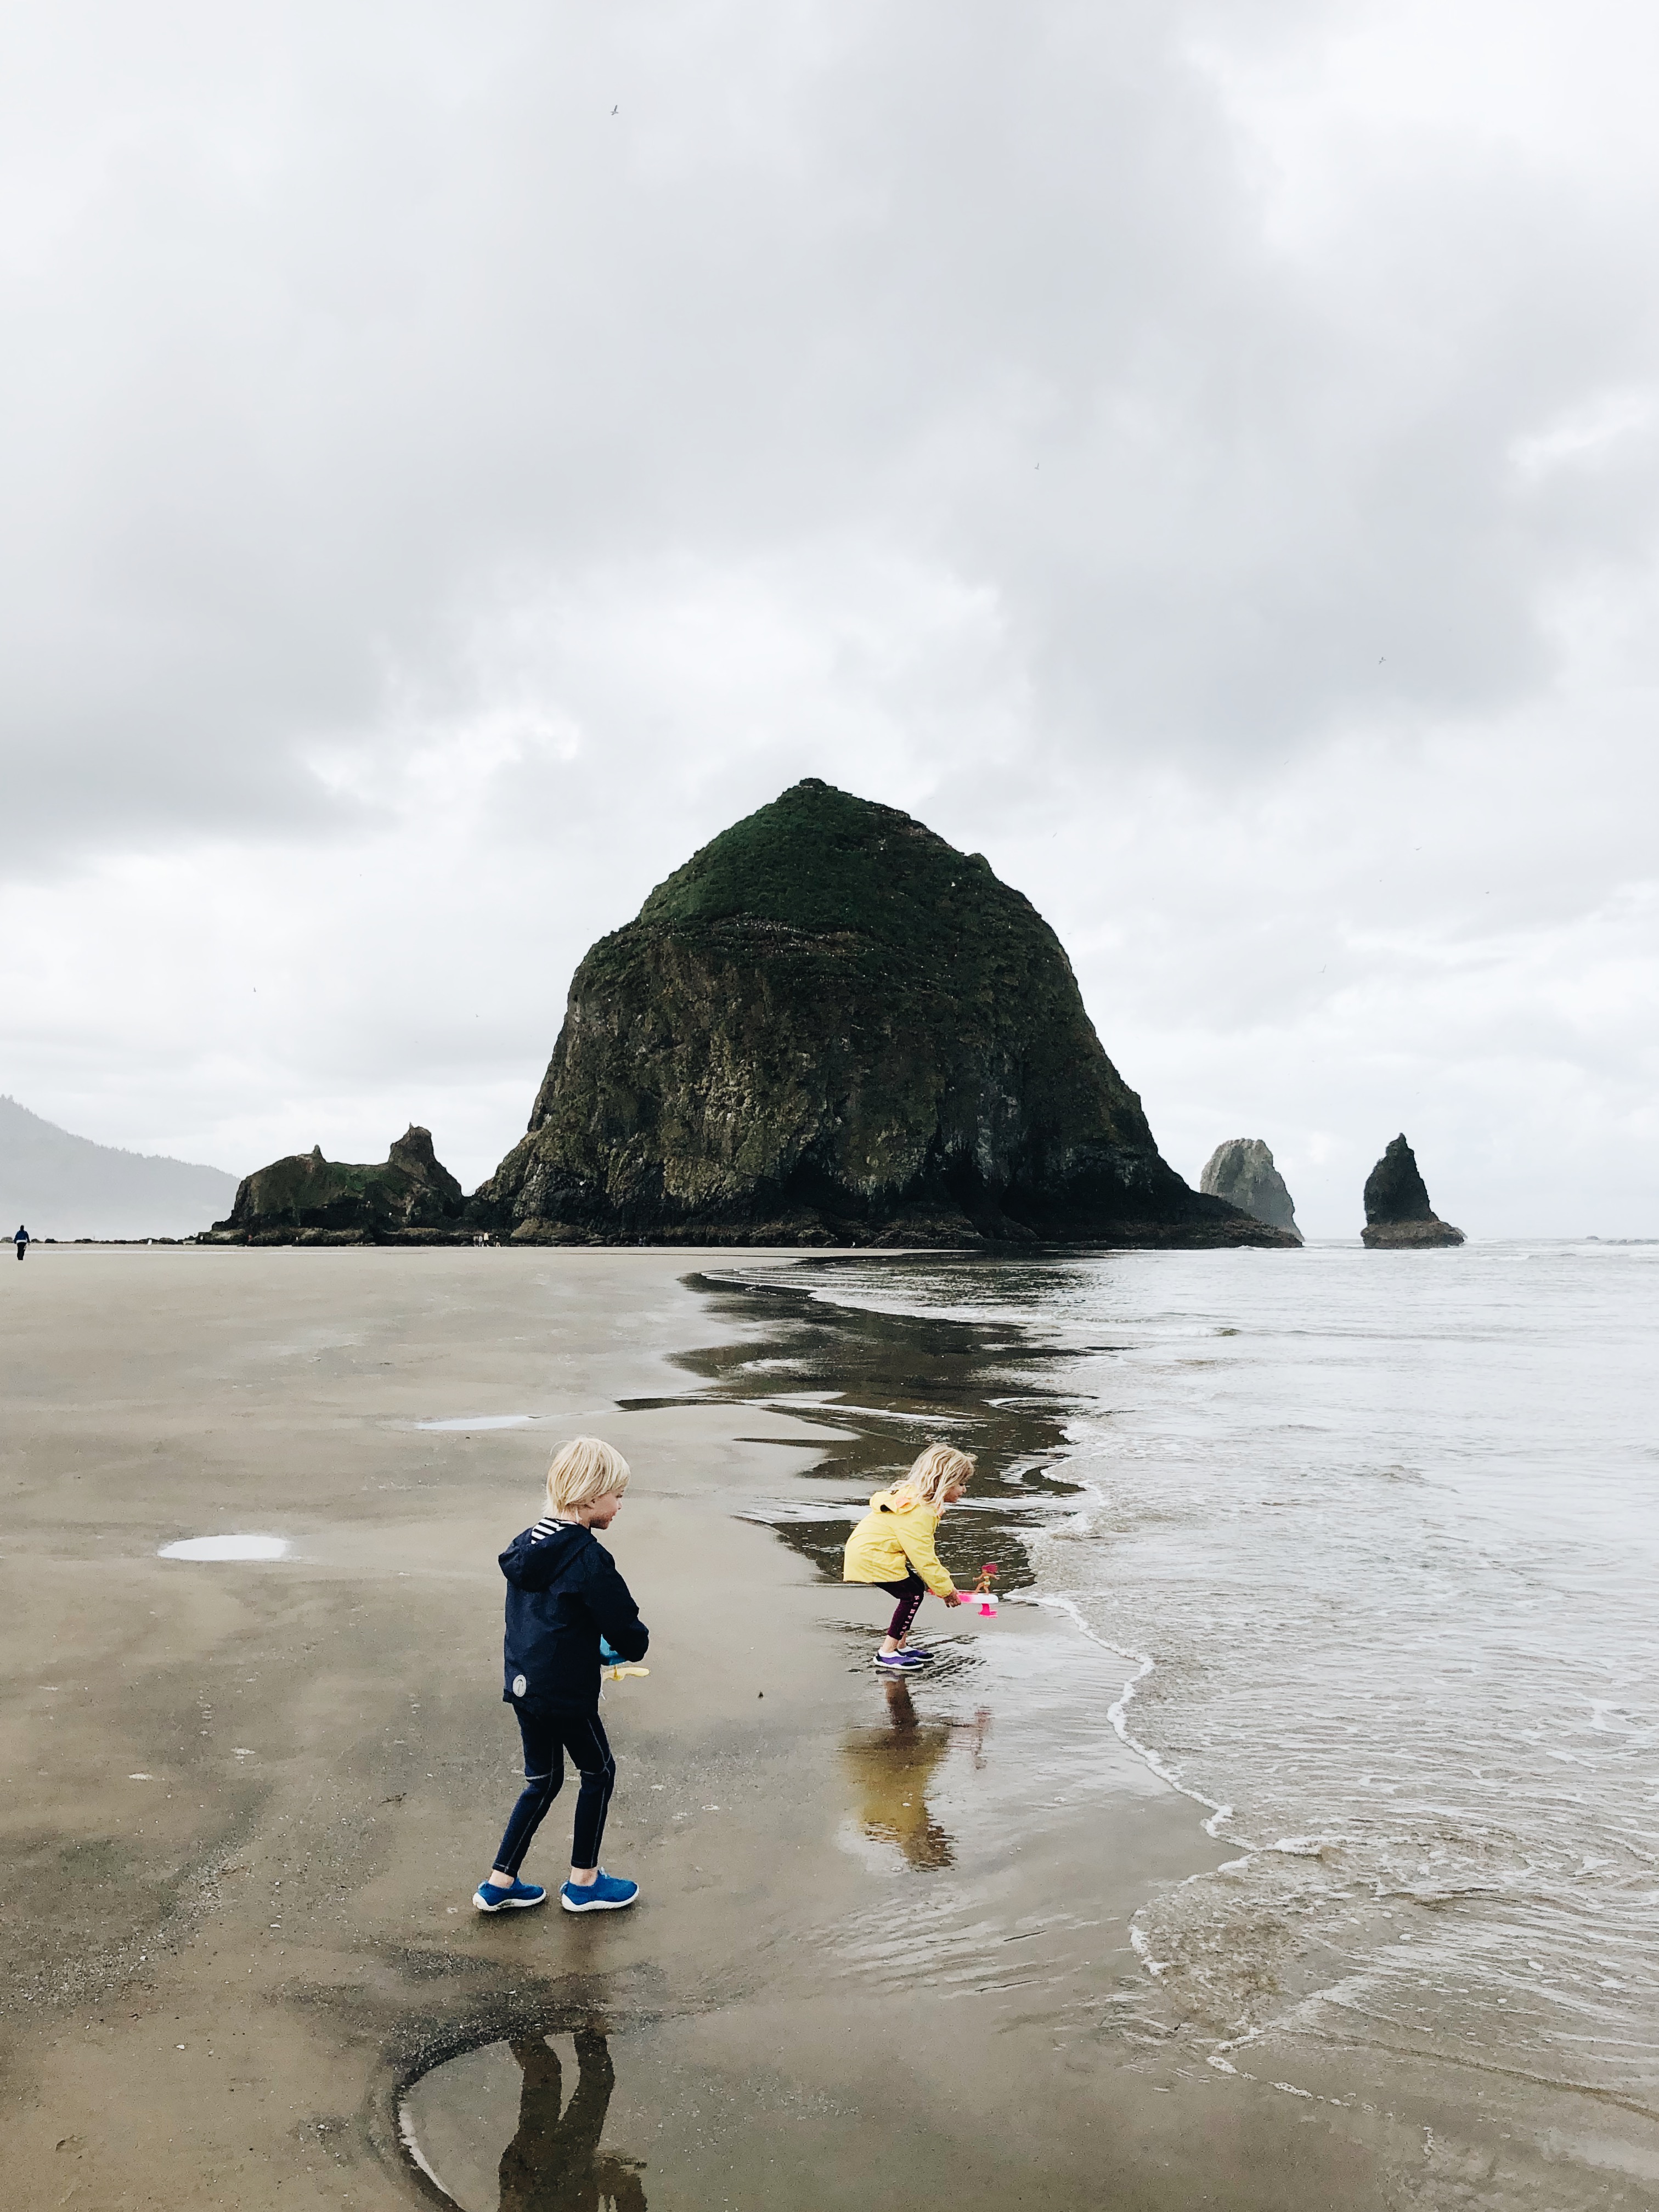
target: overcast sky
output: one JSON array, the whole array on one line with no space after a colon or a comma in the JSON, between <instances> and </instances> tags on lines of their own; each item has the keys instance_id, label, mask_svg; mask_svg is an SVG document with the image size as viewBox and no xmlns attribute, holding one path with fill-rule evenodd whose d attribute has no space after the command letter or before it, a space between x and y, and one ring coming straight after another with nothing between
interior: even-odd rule
<instances>
[{"instance_id":1,"label":"overcast sky","mask_svg":"<svg viewBox=\"0 0 1659 2212\"><path fill-rule=\"evenodd\" d=\"M0 31L0 729L5 750L1 1089L80 1133L243 1170L290 1150L374 1159L412 1118L471 1188L521 1132L580 953L706 837L807 773L910 810L1029 894L1066 943L1106 1048L1143 1097L1165 1155L1190 1178L1224 1136L1267 1137L1314 1232L1354 1233L1365 1171L1404 1127L1441 1212L1474 1233L1658 1234L1659 547L1658 13L1632 0L1217 1L468 0L468 4L21 0Z\"/></svg>"}]
</instances>

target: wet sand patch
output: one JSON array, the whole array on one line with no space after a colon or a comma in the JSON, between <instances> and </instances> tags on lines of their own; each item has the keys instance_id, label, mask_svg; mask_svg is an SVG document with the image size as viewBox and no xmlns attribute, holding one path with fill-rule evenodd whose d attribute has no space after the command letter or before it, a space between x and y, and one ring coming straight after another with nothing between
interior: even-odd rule
<instances>
[{"instance_id":1,"label":"wet sand patch","mask_svg":"<svg viewBox=\"0 0 1659 2212\"><path fill-rule=\"evenodd\" d=\"M1455 2147L1432 2171L1444 2202L1639 2203L1620 2179L1573 2167L1543 2199L1499 2140L1511 2117L1429 2081L1386 2106L1339 2051L1283 2090L1207 2067L1201 2042L1151 2005L1130 1929L1156 1887L1210 1873L1225 1851L1104 1724L1122 1672L1048 1609L1019 1605L949 1642L900 1711L869 1666L881 1608L831 1579L828 1561L739 1515L794 1493L850 1505L904 1463L939 1418L1001 1400L971 1433L1000 1473L982 1491L1016 1543L1024 1515L1065 1514L1063 1416L1018 1388L1031 1364L1016 1334L813 1319L774 1293L781 1347L750 1291L686 1289L689 1254L501 1253L487 1272L452 1254L156 1252L67 1258L9 1312L8 1556L0 1561L0 1648L15 1669L60 1687L0 1716L1 1773L23 1781L0 1808L8 1947L28 1966L0 1995L8 2169L21 2203L165 2203L174 2212L317 2202L394 2210L429 2189L401 2142L393 2095L467 2051L511 2042L551 2034L567 2106L581 2075L574 2031L596 2021L616 2073L597 2154L627 2162L653 2212L726 2203L894 2209L939 2191L973 2208L1382 2206L1418 2185L1425 2125ZM596 1924L547 1911L483 1922L467 1905L517 1786L517 1741L499 1698L500 1546L538 1510L548 1436L568 1424L612 1437L637 1474L613 1547L653 1627L650 1680L622 1685L604 1707L623 1774L605 1859L643 1883L641 1905ZM154 1557L157 1530L234 1528L273 1496L305 1542L279 1573L191 1573ZM539 1404L545 1420L496 1436L413 1430L410 1405ZM518 2123L481 2130L472 2179L486 2191ZM355 1347L315 1364L270 1356L311 1329ZM968 1568L987 1555L984 1515L960 1522ZM532 1875L558 1865L562 1806ZM751 1403L745 1360L775 1363ZM696 1346L694 1380L665 1353Z\"/></svg>"}]
</instances>

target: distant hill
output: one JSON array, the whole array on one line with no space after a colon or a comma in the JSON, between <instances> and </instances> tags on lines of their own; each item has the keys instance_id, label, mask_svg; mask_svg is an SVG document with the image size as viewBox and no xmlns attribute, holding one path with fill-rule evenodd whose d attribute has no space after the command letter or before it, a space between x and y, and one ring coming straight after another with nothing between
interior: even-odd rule
<instances>
[{"instance_id":1,"label":"distant hill","mask_svg":"<svg viewBox=\"0 0 1659 2212\"><path fill-rule=\"evenodd\" d=\"M238 1177L220 1169L105 1146L65 1131L0 1095L0 1233L8 1238L21 1221L36 1238L178 1237L194 1234L230 1211L238 1188Z\"/></svg>"}]
</instances>

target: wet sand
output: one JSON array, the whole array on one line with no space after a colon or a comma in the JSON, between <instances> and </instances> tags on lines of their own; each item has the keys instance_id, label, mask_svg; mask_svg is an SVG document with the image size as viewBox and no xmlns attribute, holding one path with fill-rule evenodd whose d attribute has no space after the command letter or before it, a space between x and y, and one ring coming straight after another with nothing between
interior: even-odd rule
<instances>
[{"instance_id":1,"label":"wet sand","mask_svg":"<svg viewBox=\"0 0 1659 2212\"><path fill-rule=\"evenodd\" d=\"M1425 2084L1377 2105L1332 2055L1283 2091L1208 2065L1204 2045L1152 2014L1128 1922L1152 1887L1219 1864L1195 1807L1149 1775L1104 1724L1124 1670L1050 1613L1012 1604L981 1628L929 1606L922 1626L950 1638L939 1668L907 1692L873 1679L868 1656L884 1606L823 1578L810 1521L775 1533L769 1504L815 1469L864 1468L871 1443L826 1418L704 1397L674 1352L718 1378L757 1327L744 1301L700 1295L684 1252L38 1250L5 1280L6 1495L0 1628L11 1692L3 1729L5 1985L0 2016L9 2203L110 2208L442 2203L518 2211L611 2198L622 2208L901 2205L926 2194L972 2208L1534 2202L1498 2185L1511 2114L1462 2110L1453 2165L1423 2148L1447 2113ZM644 1885L634 1912L576 1921L554 1909L484 1921L469 1905L517 1788L516 1735L499 1695L500 1547L534 1515L550 1443L581 1428L611 1437L636 1474L611 1542L653 1628L650 1679L613 1687L603 1710L622 1767L605 1860ZM161 1560L163 1544L235 1530L288 1538L290 1556L270 1563ZM568 1838L568 1798L556 1807L526 1872L553 1885ZM526 1426L432 1430L419 1421L518 1414Z\"/></svg>"}]
</instances>

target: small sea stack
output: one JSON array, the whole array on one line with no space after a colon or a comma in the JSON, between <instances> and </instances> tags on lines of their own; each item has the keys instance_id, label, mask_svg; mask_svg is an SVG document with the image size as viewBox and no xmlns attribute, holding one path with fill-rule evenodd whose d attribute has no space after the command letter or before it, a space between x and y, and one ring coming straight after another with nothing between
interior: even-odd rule
<instances>
[{"instance_id":1,"label":"small sea stack","mask_svg":"<svg viewBox=\"0 0 1659 2212\"><path fill-rule=\"evenodd\" d=\"M1304 1240L1294 1217L1294 1203L1267 1143L1259 1138L1234 1138L1218 1146L1200 1174L1200 1192L1217 1196L1265 1224L1288 1232L1299 1243Z\"/></svg>"},{"instance_id":2,"label":"small sea stack","mask_svg":"<svg viewBox=\"0 0 1659 2212\"><path fill-rule=\"evenodd\" d=\"M391 1147L386 1163L370 1164L328 1162L319 1149L276 1160L241 1180L230 1215L205 1233L202 1242L259 1245L295 1244L438 1243L471 1240L459 1222L465 1201L461 1184L435 1158L431 1133L413 1124Z\"/></svg>"},{"instance_id":3,"label":"small sea stack","mask_svg":"<svg viewBox=\"0 0 1659 2212\"><path fill-rule=\"evenodd\" d=\"M1403 1133L1392 1140L1366 1180L1364 1194L1365 1223L1361 1241L1370 1249L1427 1248L1461 1245L1465 1242L1463 1231L1440 1219L1433 1211L1412 1148Z\"/></svg>"},{"instance_id":4,"label":"small sea stack","mask_svg":"<svg viewBox=\"0 0 1659 2212\"><path fill-rule=\"evenodd\" d=\"M1160 1156L1140 1103L1102 1048L1060 939L1024 896L999 880L984 855L963 854L908 815L809 778L722 833L653 891L634 921L591 947L572 981L565 1021L525 1135L471 1201L468 1219L520 1243L613 1242L1000 1246L1050 1240L1179 1247L1293 1244L1291 1235L1187 1184Z\"/></svg>"}]
</instances>

